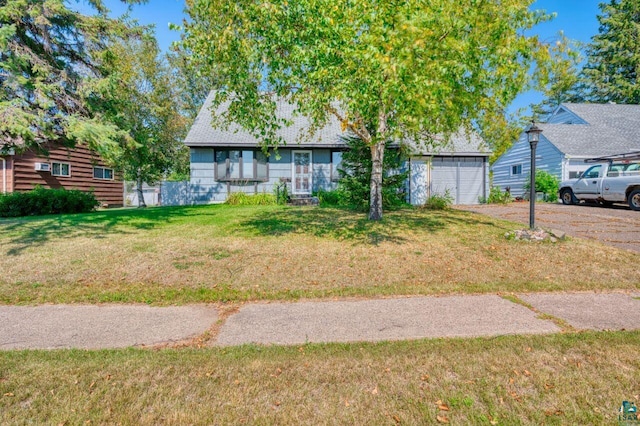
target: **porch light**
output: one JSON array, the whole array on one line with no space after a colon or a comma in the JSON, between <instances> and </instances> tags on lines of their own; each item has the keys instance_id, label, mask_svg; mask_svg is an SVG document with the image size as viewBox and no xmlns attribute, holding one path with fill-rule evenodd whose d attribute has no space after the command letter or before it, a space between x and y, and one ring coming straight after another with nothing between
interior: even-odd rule
<instances>
[{"instance_id":1,"label":"porch light","mask_svg":"<svg viewBox=\"0 0 640 426\"><path fill-rule=\"evenodd\" d=\"M532 123L528 130L525 131L530 145L531 153L530 182L530 210L529 225L531 230L535 230L535 201L536 195L535 186L536 164L535 160L536 154L536 150L542 130L536 126L533 120Z\"/></svg>"}]
</instances>

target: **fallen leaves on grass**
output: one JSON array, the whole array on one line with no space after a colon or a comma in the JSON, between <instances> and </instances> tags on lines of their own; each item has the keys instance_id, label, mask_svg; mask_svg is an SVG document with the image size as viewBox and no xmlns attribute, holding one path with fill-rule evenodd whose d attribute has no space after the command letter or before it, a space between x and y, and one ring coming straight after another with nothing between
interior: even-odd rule
<instances>
[{"instance_id":1,"label":"fallen leaves on grass","mask_svg":"<svg viewBox=\"0 0 640 426\"><path fill-rule=\"evenodd\" d=\"M445 415L437 415L436 418L439 423L449 424L449 418Z\"/></svg>"}]
</instances>

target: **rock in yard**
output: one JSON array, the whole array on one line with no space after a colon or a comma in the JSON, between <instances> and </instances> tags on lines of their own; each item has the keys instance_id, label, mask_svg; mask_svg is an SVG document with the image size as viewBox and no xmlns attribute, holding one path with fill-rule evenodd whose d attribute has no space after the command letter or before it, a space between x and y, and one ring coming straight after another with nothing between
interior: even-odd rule
<instances>
[{"instance_id":1,"label":"rock in yard","mask_svg":"<svg viewBox=\"0 0 640 426\"><path fill-rule=\"evenodd\" d=\"M564 233L561 231L556 231L559 233L555 235L554 231L548 232L539 228L534 229L536 230L525 229L512 231L506 233L505 236L508 239L522 240L529 241L537 242L542 241L546 241L557 242L558 239L564 238ZM557 235L561 234L562 236Z\"/></svg>"}]
</instances>

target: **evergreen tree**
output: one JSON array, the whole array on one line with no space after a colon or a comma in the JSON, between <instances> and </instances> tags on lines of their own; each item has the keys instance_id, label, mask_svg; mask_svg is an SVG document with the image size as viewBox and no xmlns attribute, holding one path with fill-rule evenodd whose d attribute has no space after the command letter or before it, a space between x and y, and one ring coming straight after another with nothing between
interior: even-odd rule
<instances>
[{"instance_id":1,"label":"evergreen tree","mask_svg":"<svg viewBox=\"0 0 640 426\"><path fill-rule=\"evenodd\" d=\"M599 33L592 38L587 50L587 63L584 68L583 72L589 92L588 100L594 102L613 102L625 104L640 104L640 82L637 77L640 72L640 0L610 0L609 3L600 3L601 13L598 18L600 24Z\"/></svg>"},{"instance_id":2,"label":"evergreen tree","mask_svg":"<svg viewBox=\"0 0 640 426\"><path fill-rule=\"evenodd\" d=\"M120 130L90 108L89 103L95 98L96 90L105 83L105 75L101 66L114 37L135 37L139 29L118 19L110 19L101 0L88 0L96 13L88 17L70 9L65 0L0 0L0 149L10 149L37 148L51 142L72 146L79 141L88 143L91 148L101 151L117 146L122 136Z\"/></svg>"},{"instance_id":3,"label":"evergreen tree","mask_svg":"<svg viewBox=\"0 0 640 426\"><path fill-rule=\"evenodd\" d=\"M369 211L369 201L372 160L369 146L357 137L346 137L342 139L349 149L343 153L341 164L338 170L340 178L338 186L338 190L341 195L343 203L360 211ZM387 152L384 158L382 183L383 205L385 209L406 205L406 196L405 185L409 175L408 170L402 170L402 166L407 157L402 147L391 149L389 141L386 145Z\"/></svg>"}]
</instances>

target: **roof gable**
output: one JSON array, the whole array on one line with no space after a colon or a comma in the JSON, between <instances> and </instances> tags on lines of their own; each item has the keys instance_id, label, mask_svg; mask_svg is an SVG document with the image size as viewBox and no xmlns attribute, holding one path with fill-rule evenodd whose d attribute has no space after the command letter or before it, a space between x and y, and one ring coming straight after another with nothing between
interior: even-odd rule
<instances>
[{"instance_id":1,"label":"roof gable","mask_svg":"<svg viewBox=\"0 0 640 426\"><path fill-rule=\"evenodd\" d=\"M549 117L546 121L547 123L560 124L587 124L587 122L567 108L566 105L559 105L556 109Z\"/></svg>"}]
</instances>

